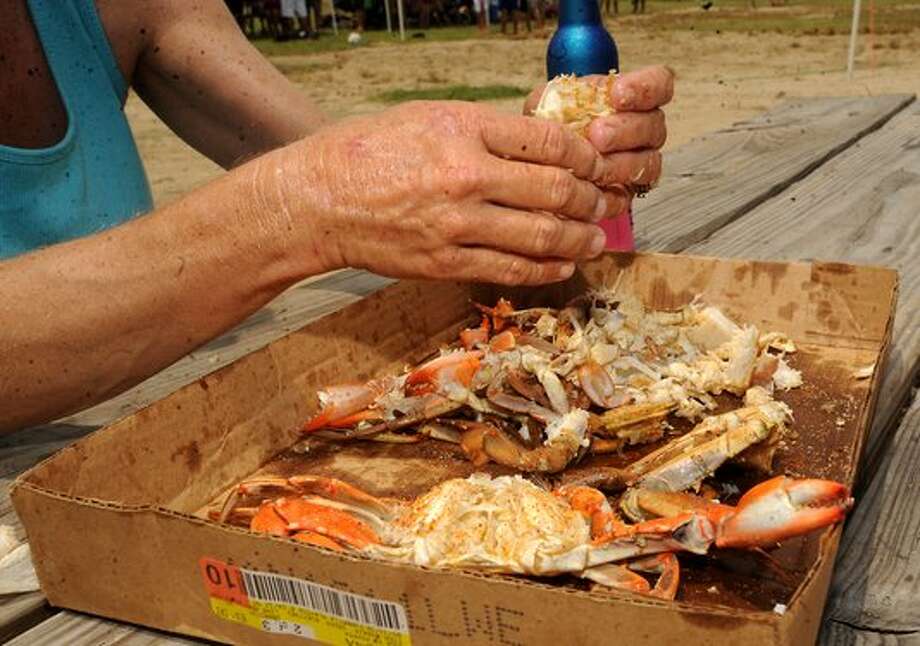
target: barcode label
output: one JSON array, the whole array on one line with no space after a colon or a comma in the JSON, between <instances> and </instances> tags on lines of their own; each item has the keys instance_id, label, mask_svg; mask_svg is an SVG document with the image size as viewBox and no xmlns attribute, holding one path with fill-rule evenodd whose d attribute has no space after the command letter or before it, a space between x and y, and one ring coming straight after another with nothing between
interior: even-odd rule
<instances>
[{"instance_id":1,"label":"barcode label","mask_svg":"<svg viewBox=\"0 0 920 646\"><path fill-rule=\"evenodd\" d=\"M240 568L244 588L248 598L253 600L291 605L367 626L404 633L408 633L408 625L404 610L400 605L338 590L310 582L281 575L257 572Z\"/></svg>"},{"instance_id":2,"label":"barcode label","mask_svg":"<svg viewBox=\"0 0 920 646\"><path fill-rule=\"evenodd\" d=\"M199 561L200 571L212 612L221 619L264 632L302 637L334 646L412 646L406 612L400 604L351 593L304 580L282 575L245 569L211 557L202 557ZM247 641L252 637L243 635L239 640Z\"/></svg>"}]
</instances>

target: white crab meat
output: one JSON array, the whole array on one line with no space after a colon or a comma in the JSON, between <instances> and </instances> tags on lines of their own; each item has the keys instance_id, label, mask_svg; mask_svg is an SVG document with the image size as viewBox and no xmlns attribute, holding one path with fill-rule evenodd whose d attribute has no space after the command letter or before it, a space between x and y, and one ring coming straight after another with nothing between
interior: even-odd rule
<instances>
[{"instance_id":1,"label":"white crab meat","mask_svg":"<svg viewBox=\"0 0 920 646\"><path fill-rule=\"evenodd\" d=\"M790 367L784 359L780 358L778 364L777 368L773 375L773 382L775 386L781 390L787 390L801 386L803 383L801 372Z\"/></svg>"},{"instance_id":2,"label":"white crab meat","mask_svg":"<svg viewBox=\"0 0 920 646\"><path fill-rule=\"evenodd\" d=\"M559 76L550 81L544 89L537 107L534 112L534 116L563 124L577 131L583 131L594 118L611 115L614 111L609 101L610 91L615 80L615 73L611 73L605 80L600 83L568 75Z\"/></svg>"}]
</instances>

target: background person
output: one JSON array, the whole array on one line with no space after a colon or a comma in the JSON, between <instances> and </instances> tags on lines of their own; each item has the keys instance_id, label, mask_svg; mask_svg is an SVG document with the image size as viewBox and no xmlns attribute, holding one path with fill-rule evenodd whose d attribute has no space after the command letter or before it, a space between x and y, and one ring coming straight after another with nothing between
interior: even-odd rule
<instances>
[{"instance_id":1,"label":"background person","mask_svg":"<svg viewBox=\"0 0 920 646\"><path fill-rule=\"evenodd\" d=\"M306 38L310 30L308 17L306 0L280 0L280 12L284 29L285 37L289 37Z\"/></svg>"}]
</instances>

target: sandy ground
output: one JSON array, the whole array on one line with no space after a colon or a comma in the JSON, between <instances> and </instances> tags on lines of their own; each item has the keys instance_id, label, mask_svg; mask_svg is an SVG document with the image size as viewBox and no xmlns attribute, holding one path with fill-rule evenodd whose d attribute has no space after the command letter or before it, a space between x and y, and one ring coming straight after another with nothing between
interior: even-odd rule
<instances>
[{"instance_id":1,"label":"sandy ground","mask_svg":"<svg viewBox=\"0 0 920 646\"><path fill-rule=\"evenodd\" d=\"M794 36L774 33L708 33L644 29L640 22L627 20L610 27L618 39L624 71L656 63L668 64L677 72L675 99L668 107L669 147L680 145L706 132L724 127L768 109L786 99L798 96L876 95L886 93L915 93L920 87L920 31L875 37L875 47L861 50L856 73L851 81L844 72L848 38L841 35ZM384 90L459 84L477 85L502 84L530 87L543 80L546 38L533 36L517 40L499 38L454 42L414 44L410 46L375 46L342 52L273 59L306 94L330 114L344 116L384 109L370 98ZM176 138L138 99L132 97L127 108L158 204L171 201L223 171ZM495 102L503 110L520 111L519 99Z\"/></svg>"}]
</instances>

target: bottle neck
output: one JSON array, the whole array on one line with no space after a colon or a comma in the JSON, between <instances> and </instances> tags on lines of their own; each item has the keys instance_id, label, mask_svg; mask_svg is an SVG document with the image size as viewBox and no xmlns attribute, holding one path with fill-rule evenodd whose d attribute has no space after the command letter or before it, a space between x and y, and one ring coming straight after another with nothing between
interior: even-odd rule
<instances>
[{"instance_id":1,"label":"bottle neck","mask_svg":"<svg viewBox=\"0 0 920 646\"><path fill-rule=\"evenodd\" d=\"M560 0L559 25L582 24L593 24L602 25L598 0Z\"/></svg>"}]
</instances>

